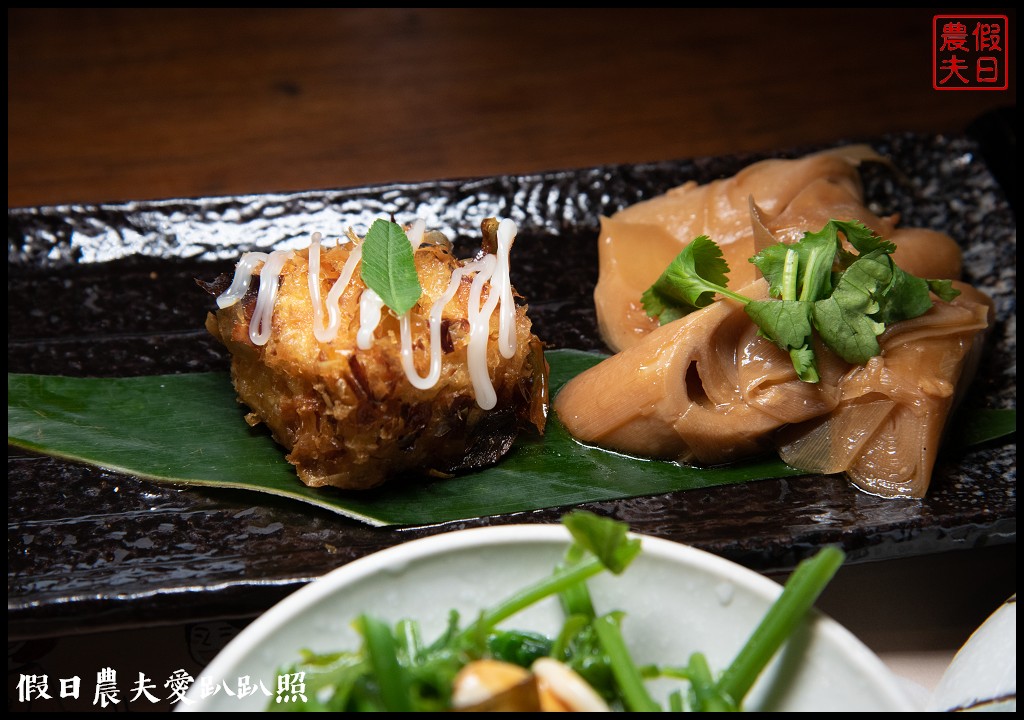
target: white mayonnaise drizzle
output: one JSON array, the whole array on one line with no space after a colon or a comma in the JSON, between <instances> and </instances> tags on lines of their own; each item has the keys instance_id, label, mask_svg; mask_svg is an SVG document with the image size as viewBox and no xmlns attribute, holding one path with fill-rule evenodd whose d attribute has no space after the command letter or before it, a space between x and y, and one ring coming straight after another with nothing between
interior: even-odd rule
<instances>
[{"instance_id":1,"label":"white mayonnaise drizzle","mask_svg":"<svg viewBox=\"0 0 1024 720\"><path fill-rule=\"evenodd\" d=\"M321 302L320 277L320 253L321 233L315 231L312 236L308 252L308 265L307 282L312 306L314 335L319 339L321 333L325 331L323 324L323 306Z\"/></svg>"},{"instance_id":2,"label":"white mayonnaise drizzle","mask_svg":"<svg viewBox=\"0 0 1024 720\"><path fill-rule=\"evenodd\" d=\"M357 345L360 349L367 350L372 347L376 328L380 322L384 303L382 298L370 288L366 288L361 294L359 307L360 319L360 325L357 335Z\"/></svg>"},{"instance_id":3,"label":"white mayonnaise drizzle","mask_svg":"<svg viewBox=\"0 0 1024 720\"><path fill-rule=\"evenodd\" d=\"M421 219L417 219L410 227L407 237L409 240L414 252L419 248L423 241L425 229L425 221Z\"/></svg>"},{"instance_id":4,"label":"white mayonnaise drizzle","mask_svg":"<svg viewBox=\"0 0 1024 720\"><path fill-rule=\"evenodd\" d=\"M326 305L328 317L327 326L323 325L323 312L320 297L320 233L314 233L309 251L308 285L313 308L314 334L319 342L332 342L337 336L341 324L340 301L342 294L348 286L357 264L361 258L362 250L361 245L355 245L349 255L339 277L328 293Z\"/></svg>"},{"instance_id":5,"label":"white mayonnaise drizzle","mask_svg":"<svg viewBox=\"0 0 1024 720\"><path fill-rule=\"evenodd\" d=\"M493 288L482 308L480 302L483 285L494 275L498 259L493 255L487 255L482 261L484 267L478 272L471 285L468 310L470 325L470 333L467 351L467 362L478 405L484 409L492 409L496 403L496 395L490 379L486 362L487 340L489 336L490 318L500 298L500 293Z\"/></svg>"},{"instance_id":6,"label":"white mayonnaise drizzle","mask_svg":"<svg viewBox=\"0 0 1024 720\"><path fill-rule=\"evenodd\" d=\"M433 303L428 316L430 364L426 376L421 377L414 366L410 311L399 316L402 366L411 384L418 389L433 388L441 378L441 327L444 308L455 297L464 276L476 273L471 286L468 312L470 328L467 362L478 405L487 411L496 405L497 397L487 369L487 343L492 314L500 304L498 343L502 357L511 358L516 351L515 308L510 282L509 251L518 229L513 221L504 218L498 225L496 253L468 263L454 271L444 294ZM263 263L259 293L249 328L250 340L256 345L264 345L269 341L280 274L286 262L294 255L294 251L275 251L269 254L258 252L245 253L238 262L232 284L217 300L218 307L225 308L238 302L248 290L256 264ZM363 254L361 245L355 245L326 299L327 323L323 319L324 305L321 301L320 275L321 233L313 233L308 258L308 287L313 309L313 329L317 341L328 343L336 339L340 328L340 301ZM375 331L381 320L383 301L373 290L365 288L360 296L357 346L364 351L372 346ZM425 221L417 220L410 228L407 236L414 251L424 242ZM490 289L487 299L481 307L482 288L489 283Z\"/></svg>"},{"instance_id":7,"label":"white mayonnaise drizzle","mask_svg":"<svg viewBox=\"0 0 1024 720\"><path fill-rule=\"evenodd\" d=\"M269 254L261 252L249 252L242 255L237 265L232 285L216 299L219 308L229 307L240 301L250 287L252 275L256 265L269 259Z\"/></svg>"},{"instance_id":8,"label":"white mayonnaise drizzle","mask_svg":"<svg viewBox=\"0 0 1024 720\"><path fill-rule=\"evenodd\" d=\"M403 368L412 385L419 389L429 389L436 385L440 378L441 366L441 341L440 334L443 310L458 291L463 276L471 272L476 272L482 268L483 262L471 262L454 271L445 293L432 305L429 317L430 351L430 364L427 375L423 377L419 376L413 362L411 323L410 313L404 313L399 317L401 337L401 357Z\"/></svg>"},{"instance_id":9,"label":"white mayonnaise drizzle","mask_svg":"<svg viewBox=\"0 0 1024 720\"><path fill-rule=\"evenodd\" d=\"M261 274L261 280L256 304L250 324L249 331L250 340L256 345L262 345L269 341L272 329L272 317L279 286L279 277L285 263L294 255L294 251L273 251L265 262ZM262 282L265 275L269 282Z\"/></svg>"},{"instance_id":10,"label":"white mayonnaise drizzle","mask_svg":"<svg viewBox=\"0 0 1024 720\"><path fill-rule=\"evenodd\" d=\"M517 344L515 330L515 308L510 279L510 265L509 256L510 248L517 233L517 227L513 221L507 218L500 221L497 233L497 265L494 275L491 280L491 287L496 289L500 296L499 335L499 349L503 357L509 359L515 354Z\"/></svg>"}]
</instances>

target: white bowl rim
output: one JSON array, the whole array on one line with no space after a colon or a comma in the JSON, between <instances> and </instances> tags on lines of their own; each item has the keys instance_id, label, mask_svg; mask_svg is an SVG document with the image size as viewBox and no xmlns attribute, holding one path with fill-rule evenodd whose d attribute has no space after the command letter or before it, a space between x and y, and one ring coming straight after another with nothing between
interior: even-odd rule
<instances>
[{"instance_id":1,"label":"white bowl rim","mask_svg":"<svg viewBox=\"0 0 1024 720\"><path fill-rule=\"evenodd\" d=\"M256 650L267 637L293 617L346 586L389 567L410 563L422 558L468 548L508 544L546 544L571 541L571 535L565 525L559 524L513 524L460 529L408 541L364 556L331 571L284 598L256 619L233 638L202 673L214 677L229 677L231 669ZM644 554L679 560L741 586L770 602L781 593L782 587L778 582L730 560L692 546L662 538L630 532L629 536L642 539ZM817 621L815 631L832 644L843 649L850 663L876 681L875 692L882 693L894 709L917 710L898 678L863 642L844 627L814 608ZM205 711L202 700L194 695L198 687L194 684L187 696L192 703L178 703L178 711Z\"/></svg>"}]
</instances>

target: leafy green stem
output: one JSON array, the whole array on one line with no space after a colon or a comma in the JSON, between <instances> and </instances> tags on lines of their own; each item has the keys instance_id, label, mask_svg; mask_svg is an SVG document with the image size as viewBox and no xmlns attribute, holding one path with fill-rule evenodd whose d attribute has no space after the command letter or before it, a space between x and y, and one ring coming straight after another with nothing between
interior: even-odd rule
<instances>
[{"instance_id":1,"label":"leafy green stem","mask_svg":"<svg viewBox=\"0 0 1024 720\"><path fill-rule=\"evenodd\" d=\"M576 565L564 569L521 590L496 606L483 612L477 620L460 633L461 637L470 638L487 631L499 623L542 599L559 593L604 571L605 567L599 559L591 558Z\"/></svg>"},{"instance_id":2,"label":"leafy green stem","mask_svg":"<svg viewBox=\"0 0 1024 720\"><path fill-rule=\"evenodd\" d=\"M734 711L738 710L737 705L724 695L713 679L712 674L704 653L697 652L690 656L688 667L688 674L691 684L692 710L699 712L713 712Z\"/></svg>"},{"instance_id":3,"label":"leafy green stem","mask_svg":"<svg viewBox=\"0 0 1024 720\"><path fill-rule=\"evenodd\" d=\"M797 287L799 260L797 252L791 248L786 250L783 272L782 291L781 300L797 300Z\"/></svg>"},{"instance_id":4,"label":"leafy green stem","mask_svg":"<svg viewBox=\"0 0 1024 720\"><path fill-rule=\"evenodd\" d=\"M738 706L777 651L800 623L845 559L843 551L833 546L828 546L819 551L815 556L800 563L787 581L780 595L717 683L718 690Z\"/></svg>"},{"instance_id":5,"label":"leafy green stem","mask_svg":"<svg viewBox=\"0 0 1024 720\"><path fill-rule=\"evenodd\" d=\"M376 678L379 684L381 700L386 710L396 712L409 712L414 710L407 673L398 660L394 638L388 626L380 620L364 614L358 619L358 625L361 629L365 640L368 656Z\"/></svg>"},{"instance_id":6,"label":"leafy green stem","mask_svg":"<svg viewBox=\"0 0 1024 720\"><path fill-rule=\"evenodd\" d=\"M594 629L602 647L609 657L613 674L621 692L626 710L636 712L661 711L660 707L651 697L644 684L643 676L631 657L621 633L618 620L614 613L598 617L594 622Z\"/></svg>"},{"instance_id":7,"label":"leafy green stem","mask_svg":"<svg viewBox=\"0 0 1024 720\"><path fill-rule=\"evenodd\" d=\"M592 619L596 615L588 588L585 583L577 583L567 587L559 593L559 599L566 616L580 615ZM577 565L586 559L586 552L578 543L573 543L569 548L561 565L556 568L556 572Z\"/></svg>"}]
</instances>

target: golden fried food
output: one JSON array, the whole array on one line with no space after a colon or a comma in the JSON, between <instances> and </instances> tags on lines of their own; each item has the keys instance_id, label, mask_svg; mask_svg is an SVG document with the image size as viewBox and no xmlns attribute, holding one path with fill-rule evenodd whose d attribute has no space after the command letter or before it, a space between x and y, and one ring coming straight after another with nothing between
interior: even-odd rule
<instances>
[{"instance_id":1,"label":"golden fried food","mask_svg":"<svg viewBox=\"0 0 1024 720\"><path fill-rule=\"evenodd\" d=\"M457 260L447 240L438 233L426 233L420 220L408 230L422 293L411 310L399 316L381 302L360 276L362 240L354 235L333 247L321 249L318 235L307 250L248 254L241 259L232 288L218 301L222 308L207 317L206 327L232 354L231 376L240 400L251 409L246 421L267 425L306 485L367 490L401 474L447 474L492 464L507 452L521 429L532 426L542 433L547 413L547 366L539 339L533 334L525 305L515 303L508 275L508 252L516 226L488 219L484 225L485 251L469 262ZM249 272L260 274L259 292L244 285Z\"/></svg>"}]
</instances>

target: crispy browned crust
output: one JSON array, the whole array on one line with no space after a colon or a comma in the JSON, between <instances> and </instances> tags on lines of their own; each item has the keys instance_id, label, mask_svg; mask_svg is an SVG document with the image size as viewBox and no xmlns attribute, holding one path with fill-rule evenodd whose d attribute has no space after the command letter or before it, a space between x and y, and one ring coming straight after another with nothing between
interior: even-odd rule
<instances>
[{"instance_id":1,"label":"crispy browned crust","mask_svg":"<svg viewBox=\"0 0 1024 720\"><path fill-rule=\"evenodd\" d=\"M308 289L308 251L301 251L283 269L270 342L258 347L248 339L248 326L256 301L255 287L241 302L208 316L206 327L232 354L232 379L240 401L250 408L249 423L266 423L276 440L290 451L287 457L305 485L367 490L401 474L444 475L493 464L507 452L521 429L532 425L542 433L547 415L547 366L540 341L532 332L525 305L516 306L517 351L511 359L504 358L497 348L498 315L492 317L487 363L499 402L487 412L477 405L466 361L469 336L468 303L470 279L466 277L442 316L442 377L434 388L419 391L409 381L401 365L399 322L386 307L371 349L357 348L358 298L364 287L357 272L341 300L342 325L336 340L320 344L314 337L312 305ZM461 265L445 245L423 245L414 253L424 295L411 311L415 365L422 376L429 366L428 314L435 299L444 293L454 269ZM323 250L321 258L321 294L325 298L349 255L351 245Z\"/></svg>"}]
</instances>

